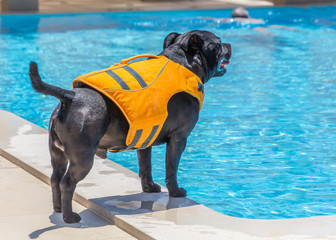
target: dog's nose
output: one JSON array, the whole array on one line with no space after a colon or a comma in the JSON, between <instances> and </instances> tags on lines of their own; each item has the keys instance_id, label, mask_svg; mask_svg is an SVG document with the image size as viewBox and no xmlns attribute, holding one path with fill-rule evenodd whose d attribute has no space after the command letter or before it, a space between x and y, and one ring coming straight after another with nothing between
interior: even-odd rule
<instances>
[{"instance_id":1,"label":"dog's nose","mask_svg":"<svg viewBox=\"0 0 336 240\"><path fill-rule=\"evenodd\" d=\"M222 44L223 46L224 52L224 56L227 60L231 58L232 48L231 50L231 45L228 43L224 43Z\"/></svg>"}]
</instances>

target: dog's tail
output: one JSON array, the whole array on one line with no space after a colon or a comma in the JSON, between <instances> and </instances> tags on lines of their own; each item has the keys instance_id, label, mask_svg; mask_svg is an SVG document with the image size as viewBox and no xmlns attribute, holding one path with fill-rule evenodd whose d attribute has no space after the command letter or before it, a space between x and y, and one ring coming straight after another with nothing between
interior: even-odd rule
<instances>
[{"instance_id":1,"label":"dog's tail","mask_svg":"<svg viewBox=\"0 0 336 240\"><path fill-rule=\"evenodd\" d=\"M30 62L29 74L32 85L35 91L36 91L40 93L53 96L59 99L61 102L66 103L72 102L73 99L75 94L73 91L66 90L55 86L50 85L42 81L38 71L38 67L37 63L33 62Z\"/></svg>"}]
</instances>

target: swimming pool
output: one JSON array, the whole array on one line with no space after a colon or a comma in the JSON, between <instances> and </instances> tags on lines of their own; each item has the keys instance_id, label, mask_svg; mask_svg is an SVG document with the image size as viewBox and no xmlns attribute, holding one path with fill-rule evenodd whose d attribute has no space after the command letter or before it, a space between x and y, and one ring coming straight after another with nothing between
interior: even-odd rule
<instances>
[{"instance_id":1,"label":"swimming pool","mask_svg":"<svg viewBox=\"0 0 336 240\"><path fill-rule=\"evenodd\" d=\"M211 79L205 86L205 102L197 125L191 135L181 161L178 176L180 186L186 188L189 197L219 212L237 217L274 219L336 214L336 51L336 6L307 8L270 8L249 10L251 16L265 20L265 24L253 25L234 22L226 23L217 19L230 16L230 10L122 13L102 13L51 15L16 15L0 16L0 109L10 111L47 129L49 116L58 101L51 97L34 93L27 77L29 61L38 61L43 78L48 82L70 89L72 80L81 74L106 67L126 57L147 53L160 53L165 35L173 31L182 32L194 29L210 30L232 45L233 55L225 77ZM153 175L155 180L164 186L164 146L153 148ZM110 159L133 170L138 171L135 151L109 155Z\"/></svg>"}]
</instances>

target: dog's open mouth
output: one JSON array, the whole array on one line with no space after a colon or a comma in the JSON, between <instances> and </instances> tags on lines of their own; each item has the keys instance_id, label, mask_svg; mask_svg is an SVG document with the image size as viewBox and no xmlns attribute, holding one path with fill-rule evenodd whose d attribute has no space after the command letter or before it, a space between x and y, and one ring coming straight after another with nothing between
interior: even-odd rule
<instances>
[{"instance_id":1,"label":"dog's open mouth","mask_svg":"<svg viewBox=\"0 0 336 240\"><path fill-rule=\"evenodd\" d=\"M226 65L227 65L231 62L225 58L223 58L220 62L219 60L218 70L222 70L222 71L226 69Z\"/></svg>"}]
</instances>

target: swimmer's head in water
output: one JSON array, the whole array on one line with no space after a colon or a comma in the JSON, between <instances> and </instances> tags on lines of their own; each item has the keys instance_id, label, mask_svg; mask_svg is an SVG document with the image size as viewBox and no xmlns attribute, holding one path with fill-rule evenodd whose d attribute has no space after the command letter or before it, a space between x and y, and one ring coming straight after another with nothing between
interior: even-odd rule
<instances>
[{"instance_id":1,"label":"swimmer's head in water","mask_svg":"<svg viewBox=\"0 0 336 240\"><path fill-rule=\"evenodd\" d=\"M234 9L231 16L233 18L248 18L250 17L248 11L241 7L237 7L239 8Z\"/></svg>"}]
</instances>

